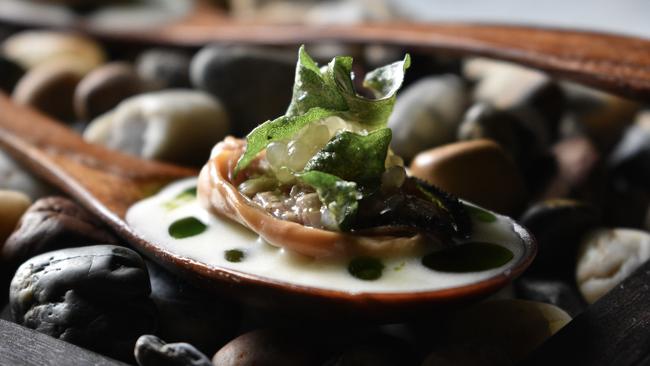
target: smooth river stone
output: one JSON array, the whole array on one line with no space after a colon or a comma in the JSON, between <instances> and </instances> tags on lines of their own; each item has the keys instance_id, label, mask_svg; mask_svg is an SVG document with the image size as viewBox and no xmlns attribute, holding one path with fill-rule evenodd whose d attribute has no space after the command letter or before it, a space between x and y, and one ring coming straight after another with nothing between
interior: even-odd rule
<instances>
[{"instance_id":1,"label":"smooth river stone","mask_svg":"<svg viewBox=\"0 0 650 366\"><path fill-rule=\"evenodd\" d=\"M35 177L16 163L11 157L1 150L0 151L0 189L19 191L27 195L33 200L52 193L54 189Z\"/></svg>"},{"instance_id":2,"label":"smooth river stone","mask_svg":"<svg viewBox=\"0 0 650 366\"><path fill-rule=\"evenodd\" d=\"M607 151L617 143L625 128L631 124L640 106L639 103L628 100L600 91L576 84L568 83L563 83L567 98L568 105L566 118L562 126L569 131L564 133L575 133L576 130L584 133L592 139L600 151Z\"/></svg>"},{"instance_id":3,"label":"smooth river stone","mask_svg":"<svg viewBox=\"0 0 650 366\"><path fill-rule=\"evenodd\" d=\"M70 122L75 119L73 100L75 89L88 70L81 64L72 59L59 59L55 62L45 63L29 70L18 83L13 92L12 97L15 102L34 108L58 120Z\"/></svg>"},{"instance_id":4,"label":"smooth river stone","mask_svg":"<svg viewBox=\"0 0 650 366\"><path fill-rule=\"evenodd\" d=\"M547 339L558 331L570 321L571 317L563 310L553 305L530 301L510 299L511 300L496 300L480 303L448 317L447 324L448 332L445 338L446 345L438 346L436 350L426 358L423 366L446 365L513 365L524 358Z\"/></svg>"},{"instance_id":5,"label":"smooth river stone","mask_svg":"<svg viewBox=\"0 0 650 366\"><path fill-rule=\"evenodd\" d=\"M188 343L166 343L156 336L150 335L143 335L137 339L134 352L136 360L139 366L214 366L209 358L204 355L192 345Z\"/></svg>"},{"instance_id":6,"label":"smooth river stone","mask_svg":"<svg viewBox=\"0 0 650 366\"><path fill-rule=\"evenodd\" d=\"M528 273L536 273L563 277L565 275L572 272L581 238L590 230L601 224L602 214L599 208L589 203L566 199L553 199L536 203L527 209L520 218L519 222L531 232L538 244L538 252L534 262L528 270ZM564 278L570 278L570 274Z\"/></svg>"},{"instance_id":7,"label":"smooth river stone","mask_svg":"<svg viewBox=\"0 0 650 366\"><path fill-rule=\"evenodd\" d=\"M100 66L92 71L81 80L77 86L74 95L74 106L77 118L84 121L88 121L110 110L116 106L122 101L129 97L146 91L147 87L130 64L122 62L114 62Z\"/></svg>"},{"instance_id":8,"label":"smooth river stone","mask_svg":"<svg viewBox=\"0 0 650 366\"><path fill-rule=\"evenodd\" d=\"M192 90L175 89L142 94L129 98L121 103L114 109L94 119L84 132L84 139L89 142L101 144L113 149L148 159L162 160L179 164L198 166L206 162L213 146L227 135L230 126L228 116L219 101L205 93Z\"/></svg>"},{"instance_id":9,"label":"smooth river stone","mask_svg":"<svg viewBox=\"0 0 650 366\"><path fill-rule=\"evenodd\" d=\"M624 179L627 183L648 189L650 186L650 112L645 112L645 114L640 114L635 123L628 127L620 140L608 158L607 163L608 168L615 177Z\"/></svg>"},{"instance_id":10,"label":"smooth river stone","mask_svg":"<svg viewBox=\"0 0 650 366\"><path fill-rule=\"evenodd\" d=\"M135 62L135 67L139 76L143 79L155 85L160 88L187 88L191 87L189 72L191 59L189 55L184 52L171 49L156 48L147 50L140 54Z\"/></svg>"},{"instance_id":11,"label":"smooth river stone","mask_svg":"<svg viewBox=\"0 0 650 366\"><path fill-rule=\"evenodd\" d=\"M278 117L284 115L291 99L293 88L295 69L295 56L293 52L289 53L268 49L244 47L207 46L197 53L191 63L190 75L193 85L214 95L222 101L232 121L232 131L237 136L244 136L259 124Z\"/></svg>"},{"instance_id":12,"label":"smooth river stone","mask_svg":"<svg viewBox=\"0 0 650 366\"><path fill-rule=\"evenodd\" d=\"M0 91L5 92L3 93L11 94L15 86L22 77L24 75L25 71L21 66L14 62L1 55L0 56Z\"/></svg>"},{"instance_id":13,"label":"smooth river stone","mask_svg":"<svg viewBox=\"0 0 650 366\"><path fill-rule=\"evenodd\" d=\"M587 305L575 284L571 281L549 278L536 278L527 274L515 281L515 293L517 297L521 299L541 302L554 305L566 311L570 316L574 317L583 311Z\"/></svg>"},{"instance_id":14,"label":"smooth river stone","mask_svg":"<svg viewBox=\"0 0 650 366\"><path fill-rule=\"evenodd\" d=\"M555 137L558 125L566 106L564 93L561 87L549 76L539 71L505 62L481 58L467 60L464 65L464 74L470 79L478 82L473 93L474 100L490 104L501 110L506 110L515 115L534 133L541 144L549 144Z\"/></svg>"},{"instance_id":15,"label":"smooth river stone","mask_svg":"<svg viewBox=\"0 0 650 366\"><path fill-rule=\"evenodd\" d=\"M13 60L27 69L31 69L37 66L48 63L73 59L84 66L87 71L101 64L105 61L105 55L103 50L100 45L93 40L79 34L42 30L29 30L14 34L5 40L2 45L2 51L6 57Z\"/></svg>"},{"instance_id":16,"label":"smooth river stone","mask_svg":"<svg viewBox=\"0 0 650 366\"><path fill-rule=\"evenodd\" d=\"M289 366L311 366L321 364L324 360L322 349L317 349L318 345L314 342L310 342L313 336L307 329L288 331L273 329L263 329L246 333L232 340L217 352L212 359L213 365L226 366L274 366L278 365Z\"/></svg>"},{"instance_id":17,"label":"smooth river stone","mask_svg":"<svg viewBox=\"0 0 650 366\"><path fill-rule=\"evenodd\" d=\"M16 227L21 217L31 204L29 197L22 193L17 191L0 190L0 248L2 245Z\"/></svg>"},{"instance_id":18,"label":"smooth river stone","mask_svg":"<svg viewBox=\"0 0 650 366\"><path fill-rule=\"evenodd\" d=\"M117 243L117 239L93 216L83 208L69 199L54 196L40 199L33 204L23 215L15 230L7 240L1 252L0 258L13 269L31 257L46 252L66 248L97 244L109 244Z\"/></svg>"},{"instance_id":19,"label":"smooth river stone","mask_svg":"<svg viewBox=\"0 0 650 366\"><path fill-rule=\"evenodd\" d=\"M389 118L388 125L393 131L391 146L395 153L408 161L421 151L454 141L457 128L461 120L467 101L467 94L464 81L456 75L449 74L442 76L434 76L421 79L403 90L398 96L393 112Z\"/></svg>"},{"instance_id":20,"label":"smooth river stone","mask_svg":"<svg viewBox=\"0 0 650 366\"><path fill-rule=\"evenodd\" d=\"M410 166L410 170L413 176L423 179L456 196L502 214L514 215L522 209L526 199L526 189L522 178L513 161L499 145L489 140L475 140L471 141L452 143L422 152L415 157Z\"/></svg>"},{"instance_id":21,"label":"smooth river stone","mask_svg":"<svg viewBox=\"0 0 650 366\"><path fill-rule=\"evenodd\" d=\"M144 261L137 253L127 248L107 245L66 249L45 253L32 258L19 267L12 281L10 289L10 302L13 318L16 323L60 339L121 360L132 361L135 342L140 335L154 333L156 325L156 310L149 297L150 289L149 279Z\"/></svg>"},{"instance_id":22,"label":"smooth river stone","mask_svg":"<svg viewBox=\"0 0 650 366\"><path fill-rule=\"evenodd\" d=\"M644 231L632 229L616 228L614 229L598 229L587 234L583 239L579 253L576 268L576 280L580 290L587 302L592 303L600 298L635 271L641 265L650 258L650 234Z\"/></svg>"},{"instance_id":23,"label":"smooth river stone","mask_svg":"<svg viewBox=\"0 0 650 366\"><path fill-rule=\"evenodd\" d=\"M525 123L516 115L507 111L497 109L491 105L486 103L477 103L467 110L459 127L457 133L458 140L490 139L496 142L507 151L509 152L520 168L524 168L530 165L534 158L541 155L542 145L538 138L535 136L535 132L527 127Z\"/></svg>"}]
</instances>

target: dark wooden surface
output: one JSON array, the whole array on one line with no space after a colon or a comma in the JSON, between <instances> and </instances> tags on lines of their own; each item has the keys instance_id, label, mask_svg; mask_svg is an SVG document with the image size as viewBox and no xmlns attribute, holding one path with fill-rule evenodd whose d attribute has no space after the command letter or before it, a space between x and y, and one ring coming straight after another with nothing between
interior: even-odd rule
<instances>
[{"instance_id":1,"label":"dark wooden surface","mask_svg":"<svg viewBox=\"0 0 650 366\"><path fill-rule=\"evenodd\" d=\"M631 276L599 300L593 304L534 352L521 366L576 365L603 366L615 365L619 366L650 365L650 262L646 262Z\"/></svg>"},{"instance_id":2,"label":"dark wooden surface","mask_svg":"<svg viewBox=\"0 0 650 366\"><path fill-rule=\"evenodd\" d=\"M4 320L0 320L0 365L7 366L88 366L92 365L99 366L126 366L127 364L114 360L49 336Z\"/></svg>"},{"instance_id":3,"label":"dark wooden surface","mask_svg":"<svg viewBox=\"0 0 650 366\"><path fill-rule=\"evenodd\" d=\"M347 25L277 25L241 22L230 19L219 9L206 5L204 1L197 1L197 5L188 16L149 30L126 31L118 29L96 29L81 21L72 21L67 24L49 23L40 18L37 22L27 14L23 16L0 9L0 22L28 27L62 27L80 31L108 40L140 43L199 47L212 42L278 45L293 45L334 40L340 42L370 44L388 44L406 47L420 47L433 51L445 51L460 55L485 56L512 61L544 70L555 76L576 81L637 99L650 100L650 41L638 38L589 32L517 26L456 23L419 24L402 22Z\"/></svg>"}]
</instances>

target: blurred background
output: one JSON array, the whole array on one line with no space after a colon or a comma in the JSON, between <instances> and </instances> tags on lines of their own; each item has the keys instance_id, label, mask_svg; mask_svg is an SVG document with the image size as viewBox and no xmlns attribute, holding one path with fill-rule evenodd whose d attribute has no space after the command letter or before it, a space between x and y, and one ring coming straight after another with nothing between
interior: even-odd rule
<instances>
[{"instance_id":1,"label":"blurred background","mask_svg":"<svg viewBox=\"0 0 650 366\"><path fill-rule=\"evenodd\" d=\"M496 0L492 1L470 0L342 0L334 1L312 0L306 1L282 0L210 0L201 3L209 3L240 20L282 23L343 23L405 19L416 21L455 21L492 22L549 26L601 31L645 37L650 37L650 23L646 19L650 12L650 2L642 0L612 1L608 0L538 1ZM75 20L81 15L86 23L96 27L115 27L123 29L141 28L180 18L190 12L198 1L190 0L117 0L113 1L85 0L0 0L0 15L11 17L16 14L60 24ZM61 8L61 4L74 8Z\"/></svg>"}]
</instances>

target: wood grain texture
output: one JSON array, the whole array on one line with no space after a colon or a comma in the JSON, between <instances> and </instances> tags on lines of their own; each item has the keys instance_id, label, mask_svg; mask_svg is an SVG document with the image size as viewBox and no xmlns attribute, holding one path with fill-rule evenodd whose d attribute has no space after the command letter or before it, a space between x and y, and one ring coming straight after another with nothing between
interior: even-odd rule
<instances>
[{"instance_id":1,"label":"wood grain texture","mask_svg":"<svg viewBox=\"0 0 650 366\"><path fill-rule=\"evenodd\" d=\"M515 62L544 70L555 76L593 86L625 96L642 100L650 100L650 41L632 37L580 31L516 26L458 23L421 24L401 22L348 25L277 25L241 22L230 19L218 9L207 5L204 1L198 1L193 11L186 17L151 30L131 31L96 29L82 21L70 22L65 28L81 31L107 40L140 43L199 47L212 42L295 46L302 43L330 41L364 44L386 44L404 47L419 47L434 51L444 51L459 55L486 56ZM62 27L60 23L50 24L32 21L28 16L21 17L14 13L4 12L0 6L0 21L23 26Z\"/></svg>"},{"instance_id":2,"label":"wood grain texture","mask_svg":"<svg viewBox=\"0 0 650 366\"><path fill-rule=\"evenodd\" d=\"M613 365L621 366L650 365L650 262L646 262L632 275L595 303L590 306L538 349L525 361L519 366L574 365L606 366Z\"/></svg>"},{"instance_id":3,"label":"wood grain texture","mask_svg":"<svg viewBox=\"0 0 650 366\"><path fill-rule=\"evenodd\" d=\"M101 214L123 218L127 208L137 201L153 193L171 181L198 174L194 170L157 162L147 161L98 146L86 143L80 136L64 125L27 108L20 107L11 102L7 96L0 92L0 145L31 170L67 193L73 195L88 206L103 207Z\"/></svg>"},{"instance_id":4,"label":"wood grain texture","mask_svg":"<svg viewBox=\"0 0 650 366\"><path fill-rule=\"evenodd\" d=\"M4 320L0 320L0 365L23 366L87 366L91 365L98 366L126 366L127 364L114 360L66 342Z\"/></svg>"}]
</instances>

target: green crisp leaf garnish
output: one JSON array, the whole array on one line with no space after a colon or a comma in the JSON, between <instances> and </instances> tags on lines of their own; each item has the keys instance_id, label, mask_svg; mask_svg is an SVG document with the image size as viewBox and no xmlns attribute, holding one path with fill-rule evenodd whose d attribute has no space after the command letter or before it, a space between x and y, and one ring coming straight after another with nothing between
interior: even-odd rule
<instances>
[{"instance_id":1,"label":"green crisp leaf garnish","mask_svg":"<svg viewBox=\"0 0 650 366\"><path fill-rule=\"evenodd\" d=\"M343 180L333 175L318 171L311 171L298 174L297 176L303 183L315 188L320 199L327 208L328 217L323 217L323 222L329 230L347 230L358 209L358 201L362 196L358 189L356 183Z\"/></svg>"},{"instance_id":2,"label":"green crisp leaf garnish","mask_svg":"<svg viewBox=\"0 0 650 366\"><path fill-rule=\"evenodd\" d=\"M388 147L390 143L392 134L390 128L382 128L371 133L366 136L344 131L339 133L320 151L309 160L305 167L305 171L319 171L331 174L347 181L352 181L362 185L366 185L374 181L378 181L385 169L385 162Z\"/></svg>"},{"instance_id":3,"label":"green crisp leaf garnish","mask_svg":"<svg viewBox=\"0 0 650 366\"><path fill-rule=\"evenodd\" d=\"M291 137L307 124L333 116L337 116L345 120L356 122L370 131L385 127L395 102L395 94L403 82L404 72L410 65L410 58L407 54L405 59L370 72L365 79L364 85L374 92L376 99L369 99L357 94L352 81L352 57L336 57L322 71L307 53L302 45L299 51L292 101L285 116L264 123L249 133L245 152L238 162L235 174L245 168L269 143Z\"/></svg>"},{"instance_id":4,"label":"green crisp leaf garnish","mask_svg":"<svg viewBox=\"0 0 650 366\"><path fill-rule=\"evenodd\" d=\"M245 152L239 160L234 173L236 175L240 170L245 168L256 157L259 152L263 150L272 142L281 140L296 133L303 127L309 123L335 115L335 112L320 108L313 108L306 113L301 115L292 117L286 115L260 125L253 130L247 137L247 144Z\"/></svg>"},{"instance_id":5,"label":"green crisp leaf garnish","mask_svg":"<svg viewBox=\"0 0 650 366\"><path fill-rule=\"evenodd\" d=\"M488 223L494 222L498 219L495 215L485 210L475 206L465 204L464 206L467 211L472 217L478 221Z\"/></svg>"}]
</instances>

